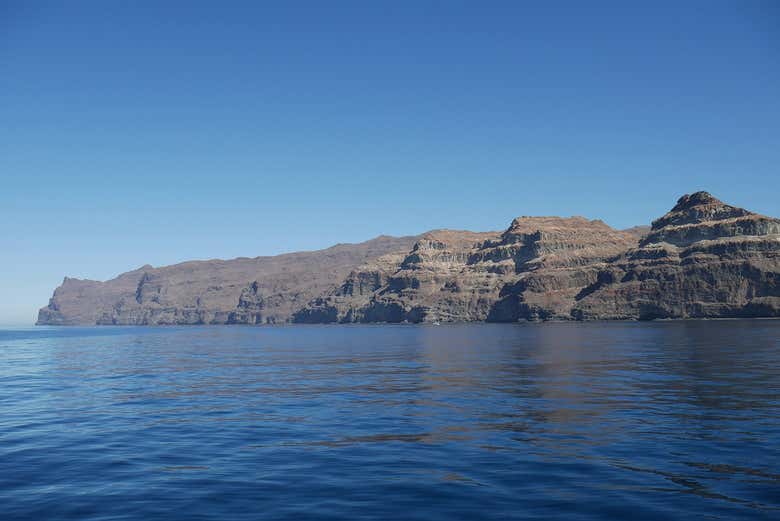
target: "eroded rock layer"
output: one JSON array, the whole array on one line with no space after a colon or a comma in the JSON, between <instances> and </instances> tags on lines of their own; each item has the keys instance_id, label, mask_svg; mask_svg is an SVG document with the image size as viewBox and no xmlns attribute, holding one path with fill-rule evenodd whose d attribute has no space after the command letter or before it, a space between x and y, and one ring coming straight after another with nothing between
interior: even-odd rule
<instances>
[{"instance_id":1,"label":"eroded rock layer","mask_svg":"<svg viewBox=\"0 0 780 521\"><path fill-rule=\"evenodd\" d=\"M599 273L597 281L587 288L573 310L573 316L578 319L618 319L761 317L780 316L780 220L760 215L725 204L704 191L681 198L671 211L653 223L651 230L641 241L638 247L630 249Z\"/></svg>"}]
</instances>

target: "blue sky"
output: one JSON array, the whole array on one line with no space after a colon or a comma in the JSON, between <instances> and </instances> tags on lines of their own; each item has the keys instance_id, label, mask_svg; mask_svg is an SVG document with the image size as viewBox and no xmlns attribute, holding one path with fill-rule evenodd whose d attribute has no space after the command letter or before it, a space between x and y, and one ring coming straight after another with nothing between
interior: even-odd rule
<instances>
[{"instance_id":1,"label":"blue sky","mask_svg":"<svg viewBox=\"0 0 780 521\"><path fill-rule=\"evenodd\" d=\"M103 280L146 263L164 265L188 259L263 255L359 241L381 234L415 234L432 228L501 229L517 215L585 215L621 228L644 223L666 212L683 193L706 188L731 203L780 216L780 7L773 1L605 2L80 2L0 2L0 323L29 323L65 275Z\"/></svg>"}]
</instances>

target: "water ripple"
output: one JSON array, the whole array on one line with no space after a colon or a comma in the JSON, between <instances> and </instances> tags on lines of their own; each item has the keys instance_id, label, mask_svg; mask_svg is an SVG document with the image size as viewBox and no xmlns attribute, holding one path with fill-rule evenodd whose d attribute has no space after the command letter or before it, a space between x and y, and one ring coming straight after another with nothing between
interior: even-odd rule
<instances>
[{"instance_id":1,"label":"water ripple","mask_svg":"<svg viewBox=\"0 0 780 521\"><path fill-rule=\"evenodd\" d=\"M0 332L0 520L248 519L601 519L777 519L780 506L780 321L721 321L706 322L510 325L299 327L48 328Z\"/></svg>"}]
</instances>

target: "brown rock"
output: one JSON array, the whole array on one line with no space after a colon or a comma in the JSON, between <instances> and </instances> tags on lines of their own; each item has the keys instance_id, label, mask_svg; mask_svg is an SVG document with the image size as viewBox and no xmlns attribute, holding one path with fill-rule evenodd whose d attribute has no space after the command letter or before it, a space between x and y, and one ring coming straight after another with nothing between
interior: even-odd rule
<instances>
[{"instance_id":1,"label":"brown rock","mask_svg":"<svg viewBox=\"0 0 780 521\"><path fill-rule=\"evenodd\" d=\"M767 316L780 316L780 221L725 204L703 191L682 197L671 211L653 223L652 230L641 242L639 247L628 251L612 263L609 269L600 273L600 280L590 286L572 311L580 319L631 319Z\"/></svg>"},{"instance_id":2,"label":"brown rock","mask_svg":"<svg viewBox=\"0 0 780 521\"><path fill-rule=\"evenodd\" d=\"M225 261L195 261L159 268L145 266L106 282L66 279L39 314L39 324L269 324L293 321L306 323L561 320L768 316L780 316L780 221L723 203L704 191L681 197L671 211L648 226L617 231L601 221L575 217L519 217L502 233L437 230L415 237L382 237L356 245L339 245L320 251Z\"/></svg>"},{"instance_id":3,"label":"brown rock","mask_svg":"<svg viewBox=\"0 0 780 521\"><path fill-rule=\"evenodd\" d=\"M230 260L195 261L157 268L146 266L105 282L73 279L67 278L55 292L48 305L40 310L38 324L66 325L85 324L126 325L161 324L215 324L234 323L257 324L286 322L291 320L293 312L303 307L309 300L330 290L341 282L356 266L391 252L406 252L418 237L381 237L359 244L343 244L319 251L292 253L271 257L241 258Z\"/></svg>"}]
</instances>

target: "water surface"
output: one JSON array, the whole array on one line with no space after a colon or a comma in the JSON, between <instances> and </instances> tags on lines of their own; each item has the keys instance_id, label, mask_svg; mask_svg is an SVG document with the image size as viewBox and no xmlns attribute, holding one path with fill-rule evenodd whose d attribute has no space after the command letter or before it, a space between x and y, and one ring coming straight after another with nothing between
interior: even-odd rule
<instances>
[{"instance_id":1,"label":"water surface","mask_svg":"<svg viewBox=\"0 0 780 521\"><path fill-rule=\"evenodd\" d=\"M506 325L123 328L43 328L0 331L0 519L96 520L359 519L780 519L780 321L744 321Z\"/></svg>"}]
</instances>

